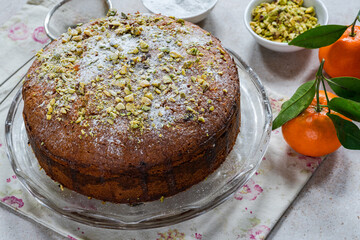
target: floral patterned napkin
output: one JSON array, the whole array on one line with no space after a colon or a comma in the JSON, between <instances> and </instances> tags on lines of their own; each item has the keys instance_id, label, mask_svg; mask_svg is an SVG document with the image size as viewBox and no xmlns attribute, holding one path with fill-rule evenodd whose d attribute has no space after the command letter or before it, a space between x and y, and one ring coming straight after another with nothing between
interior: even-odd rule
<instances>
[{"instance_id":1,"label":"floral patterned napkin","mask_svg":"<svg viewBox=\"0 0 360 240\"><path fill-rule=\"evenodd\" d=\"M245 186L240 189L227 201L213 210L194 219L168 227L139 231L123 231L102 229L91 227L65 219L41 205L25 190L17 179L12 170L6 154L4 134L4 128L0 127L0 202L24 215L57 232L71 239L157 239L161 240L172 239L264 239L294 199L323 159L307 157L297 154L287 146L279 130L273 131L268 150L258 170ZM51 1L46 2L33 0L28 2L20 12L0 27L0 76L7 76L30 57L48 41L42 25L49 6L55 2ZM284 99L268 90L273 111L277 114ZM0 124L4 126L5 119L11 100L9 98L0 108ZM0 89L0 99L6 94L7 89ZM10 85L14 84L20 79L16 77Z\"/></svg>"}]
</instances>

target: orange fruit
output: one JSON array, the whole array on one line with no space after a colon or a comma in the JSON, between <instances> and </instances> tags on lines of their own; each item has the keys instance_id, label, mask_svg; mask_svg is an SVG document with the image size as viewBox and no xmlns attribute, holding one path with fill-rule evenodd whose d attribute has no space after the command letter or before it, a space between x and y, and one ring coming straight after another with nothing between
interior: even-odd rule
<instances>
[{"instance_id":1,"label":"orange fruit","mask_svg":"<svg viewBox=\"0 0 360 240\"><path fill-rule=\"evenodd\" d=\"M295 118L289 121L282 126L282 131L285 141L297 152L304 155L315 157L319 157L336 151L341 145L337 137L335 128L331 119L325 114L329 111L327 107L323 107L320 112L316 112L316 95L311 104L300 114ZM321 105L327 105L327 102L324 91L319 91L319 101ZM329 100L337 96L333 93L327 92ZM347 118L338 113L331 111L331 113L342 117L348 120Z\"/></svg>"},{"instance_id":2,"label":"orange fruit","mask_svg":"<svg viewBox=\"0 0 360 240\"><path fill-rule=\"evenodd\" d=\"M320 63L325 58L324 69L327 74L333 78L338 77L346 77L344 76L360 78L360 26L355 26L355 36L350 36L351 32L351 27L348 28L341 37L334 43L328 46L319 49L319 57Z\"/></svg>"}]
</instances>

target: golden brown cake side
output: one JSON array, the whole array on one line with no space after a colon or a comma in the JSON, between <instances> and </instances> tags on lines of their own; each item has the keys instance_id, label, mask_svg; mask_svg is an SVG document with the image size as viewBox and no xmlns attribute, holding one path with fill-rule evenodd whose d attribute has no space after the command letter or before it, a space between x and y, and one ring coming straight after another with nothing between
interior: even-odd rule
<instances>
[{"instance_id":1,"label":"golden brown cake side","mask_svg":"<svg viewBox=\"0 0 360 240\"><path fill-rule=\"evenodd\" d=\"M48 175L66 187L88 196L107 201L118 202L134 202L149 201L175 194L188 188L204 179L222 163L234 145L240 124L240 104L239 81L235 64L229 55L224 50L217 39L195 25L179 20L156 15L112 16L94 21L70 31L41 52L28 73L23 89L24 108L23 115L30 142L40 164Z\"/></svg>"}]
</instances>

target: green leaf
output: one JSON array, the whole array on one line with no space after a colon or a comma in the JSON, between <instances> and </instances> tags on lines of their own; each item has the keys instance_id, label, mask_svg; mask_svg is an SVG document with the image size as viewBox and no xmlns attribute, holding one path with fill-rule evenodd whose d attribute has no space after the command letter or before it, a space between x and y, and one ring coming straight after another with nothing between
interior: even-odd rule
<instances>
[{"instance_id":1,"label":"green leaf","mask_svg":"<svg viewBox=\"0 0 360 240\"><path fill-rule=\"evenodd\" d=\"M298 36L290 42L289 41L289 45L293 45L306 48L318 48L322 47L327 46L337 41L342 35L348 27L349 26L339 25L326 25L322 26L316 27L307 31L306 31Z\"/></svg>"},{"instance_id":2,"label":"green leaf","mask_svg":"<svg viewBox=\"0 0 360 240\"><path fill-rule=\"evenodd\" d=\"M360 103L348 99L337 97L332 99L331 99L328 105L330 109L335 111L353 120L360 122Z\"/></svg>"},{"instance_id":3,"label":"green leaf","mask_svg":"<svg viewBox=\"0 0 360 240\"><path fill-rule=\"evenodd\" d=\"M355 124L336 115L331 114L327 113L327 116L331 119L334 124L337 134L339 140L342 145L347 149L360 150L360 130Z\"/></svg>"},{"instance_id":4,"label":"green leaf","mask_svg":"<svg viewBox=\"0 0 360 240\"><path fill-rule=\"evenodd\" d=\"M359 21L360 21L360 9L357 15L358 22Z\"/></svg>"},{"instance_id":5,"label":"green leaf","mask_svg":"<svg viewBox=\"0 0 360 240\"><path fill-rule=\"evenodd\" d=\"M272 128L273 130L283 125L283 124L299 115L302 111L308 107L312 101L315 95L315 80L314 80L307 82L300 86L296 91L292 97L282 105L280 113L278 115L273 122L273 126Z\"/></svg>"},{"instance_id":6,"label":"green leaf","mask_svg":"<svg viewBox=\"0 0 360 240\"><path fill-rule=\"evenodd\" d=\"M359 102L360 102L360 79L352 77L337 77L339 78L326 79L329 85L332 89L338 96L353 100Z\"/></svg>"}]
</instances>

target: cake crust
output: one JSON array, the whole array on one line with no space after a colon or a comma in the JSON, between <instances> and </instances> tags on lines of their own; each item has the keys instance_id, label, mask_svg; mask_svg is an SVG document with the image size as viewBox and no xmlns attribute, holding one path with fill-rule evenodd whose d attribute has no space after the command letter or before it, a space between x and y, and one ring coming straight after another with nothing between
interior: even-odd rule
<instances>
[{"instance_id":1,"label":"cake crust","mask_svg":"<svg viewBox=\"0 0 360 240\"><path fill-rule=\"evenodd\" d=\"M96 20L71 30L39 53L37 58L28 72L23 88L24 109L23 116L30 143L41 166L49 176L64 186L85 195L106 201L128 203L150 201L173 195L188 188L204 179L220 166L234 145L240 127L240 98L239 81L236 67L230 56L222 47L219 40L197 26L181 20L157 15L115 15Z\"/></svg>"}]
</instances>

